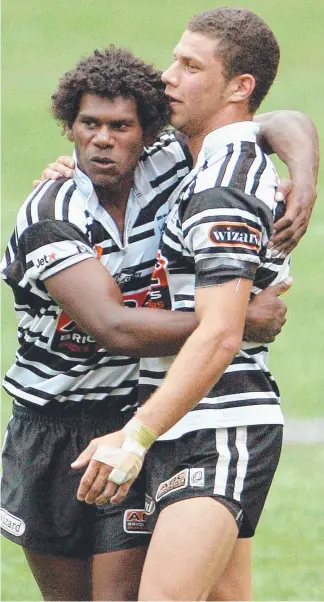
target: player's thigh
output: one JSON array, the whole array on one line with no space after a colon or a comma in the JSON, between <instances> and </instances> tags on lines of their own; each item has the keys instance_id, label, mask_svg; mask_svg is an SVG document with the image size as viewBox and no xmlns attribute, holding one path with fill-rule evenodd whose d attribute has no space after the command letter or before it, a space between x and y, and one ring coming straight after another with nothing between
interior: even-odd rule
<instances>
[{"instance_id":1,"label":"player's thigh","mask_svg":"<svg viewBox=\"0 0 324 602\"><path fill-rule=\"evenodd\" d=\"M146 545L138 548L120 550L113 552L94 555L93 559L92 574L92 582L93 586L92 593L93 600L100 601L108 600L112 601L119 600L137 600L140 580L147 549Z\"/></svg>"},{"instance_id":2,"label":"player's thigh","mask_svg":"<svg viewBox=\"0 0 324 602\"><path fill-rule=\"evenodd\" d=\"M252 597L252 537L245 539L237 539L232 553L228 563L222 575L216 581L211 591L208 599L211 601L250 601Z\"/></svg>"},{"instance_id":3,"label":"player's thigh","mask_svg":"<svg viewBox=\"0 0 324 602\"><path fill-rule=\"evenodd\" d=\"M139 600L206 600L215 581L223 572L231 555L237 536L237 526L234 518L230 511L222 504L215 500L207 497L198 497L179 501L165 507L159 515L146 558L140 587Z\"/></svg>"},{"instance_id":4,"label":"player's thigh","mask_svg":"<svg viewBox=\"0 0 324 602\"><path fill-rule=\"evenodd\" d=\"M67 601L88 601L92 599L91 594L91 559L84 559L71 557L46 555L37 553L27 549L23 548L29 566L45 601Z\"/></svg>"}]
</instances>

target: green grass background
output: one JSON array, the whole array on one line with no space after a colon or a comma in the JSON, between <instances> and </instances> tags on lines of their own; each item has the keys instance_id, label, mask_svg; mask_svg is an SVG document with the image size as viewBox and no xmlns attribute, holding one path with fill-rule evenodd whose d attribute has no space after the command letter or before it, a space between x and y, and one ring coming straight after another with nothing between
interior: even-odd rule
<instances>
[{"instance_id":1,"label":"green grass background","mask_svg":"<svg viewBox=\"0 0 324 602\"><path fill-rule=\"evenodd\" d=\"M190 16L205 9L224 5L227 1L177 0L76 0L51 2L47 0L3 0L2 9L2 117L2 252L14 222L17 210L42 168L60 154L69 153L71 148L50 116L49 100L59 77L81 57L112 42L128 47L137 54L163 68L169 64L174 46ZM323 501L324 494L323 473L324 449L319 445L284 446L281 463L255 540L254 569L254 595L257 600L324 600L323 553L324 530ZM286 415L297 418L323 418L324 360L324 256L322 248L324 237L324 173L319 176L318 199L308 232L293 255L292 272L295 282L286 299L289 308L288 323L273 347L271 365L280 385ZM323 143L324 49L323 27L324 19L324 0L236 0L227 2L228 6L245 6L263 16L273 29L281 45L282 57L279 74L269 96L262 106L262 111L286 108L304 111L315 121ZM2 539L2 600L41 600L40 594L27 568L20 548ZM15 350L15 323L10 292L2 286L2 366L4 371L10 364ZM3 430L10 411L10 399L3 393L2 416ZM285 169L279 165L280 174L285 174Z\"/></svg>"}]
</instances>

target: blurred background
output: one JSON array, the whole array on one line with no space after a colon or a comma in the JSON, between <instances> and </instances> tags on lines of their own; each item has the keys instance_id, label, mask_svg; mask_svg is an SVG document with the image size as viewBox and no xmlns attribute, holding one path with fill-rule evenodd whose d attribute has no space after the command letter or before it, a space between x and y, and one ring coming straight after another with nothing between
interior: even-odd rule
<instances>
[{"instance_id":1,"label":"blurred background","mask_svg":"<svg viewBox=\"0 0 324 602\"><path fill-rule=\"evenodd\" d=\"M274 0L267 2L258 0L207 2L203 0L79 0L44 2L37 0L2 0L3 39L2 104L2 233L1 252L3 252L15 221L17 210L45 165L61 154L71 154L71 147L50 115L50 98L59 77L96 48L102 49L110 43L126 46L136 54L162 68L167 67L172 58L172 51L191 14L222 5L247 7L258 13L271 26L279 41L282 53L280 71L269 95L261 108L262 112L278 109L296 109L307 113L317 126L323 143L324 51L324 0ZM287 325L272 348L271 369L279 382L287 424L287 433L280 465L255 539L254 558L254 599L259 600L324 600L324 516L323 509L324 487L324 412L323 401L324 379L324 255L321 245L324 241L324 175L321 171L318 186L318 199L307 234L294 252L292 262L293 287L285 298L289 308ZM41 600L40 594L26 564L20 547L2 538L2 600ZM10 290L2 285L2 371L12 363L16 346L16 323ZM2 434L10 414L11 400L2 393ZM285 167L276 162L280 175L286 175Z\"/></svg>"}]
</instances>

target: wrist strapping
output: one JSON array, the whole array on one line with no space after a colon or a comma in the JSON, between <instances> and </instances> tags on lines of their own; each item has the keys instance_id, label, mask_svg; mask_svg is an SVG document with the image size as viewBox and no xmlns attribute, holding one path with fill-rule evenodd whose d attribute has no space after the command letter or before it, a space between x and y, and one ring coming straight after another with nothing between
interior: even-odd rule
<instances>
[{"instance_id":1,"label":"wrist strapping","mask_svg":"<svg viewBox=\"0 0 324 602\"><path fill-rule=\"evenodd\" d=\"M122 447L124 450L126 441L129 438L138 443L146 452L156 440L158 435L151 430L142 423L140 419L133 417L125 426L123 429L127 436Z\"/></svg>"}]
</instances>

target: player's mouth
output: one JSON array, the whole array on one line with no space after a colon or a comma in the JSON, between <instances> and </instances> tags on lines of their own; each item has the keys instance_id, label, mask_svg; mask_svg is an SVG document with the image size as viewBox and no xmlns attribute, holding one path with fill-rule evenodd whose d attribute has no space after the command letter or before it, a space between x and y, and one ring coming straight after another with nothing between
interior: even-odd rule
<instances>
[{"instance_id":1,"label":"player's mouth","mask_svg":"<svg viewBox=\"0 0 324 602\"><path fill-rule=\"evenodd\" d=\"M168 99L169 107L172 108L173 108L182 104L182 101L181 101L175 97L167 93L166 94L166 95Z\"/></svg>"},{"instance_id":2,"label":"player's mouth","mask_svg":"<svg viewBox=\"0 0 324 602\"><path fill-rule=\"evenodd\" d=\"M110 157L95 156L91 158L91 162L99 166L104 168L108 168L116 165L116 162L109 158Z\"/></svg>"}]
</instances>

